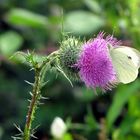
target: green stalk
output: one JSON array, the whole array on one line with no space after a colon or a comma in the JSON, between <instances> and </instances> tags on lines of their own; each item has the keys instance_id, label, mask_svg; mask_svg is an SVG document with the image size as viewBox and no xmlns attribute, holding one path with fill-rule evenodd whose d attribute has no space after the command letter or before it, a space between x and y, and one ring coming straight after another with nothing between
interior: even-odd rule
<instances>
[{"instance_id":1,"label":"green stalk","mask_svg":"<svg viewBox=\"0 0 140 140\"><path fill-rule=\"evenodd\" d=\"M33 86L32 94L32 98L30 103L29 108L27 115L27 117L26 121L23 135L23 139L21 140L30 140L32 127L32 123L35 117L35 112L37 108L38 103L41 96L40 94L41 90L40 92L42 86L41 84L43 83L46 71L47 71L47 66L45 69L46 64L49 63L50 63L56 59L58 52L59 51L56 51L54 52L48 56L46 60L45 60L39 68L38 64L37 66L36 63L34 64L35 74L35 80Z\"/></svg>"},{"instance_id":2,"label":"green stalk","mask_svg":"<svg viewBox=\"0 0 140 140\"><path fill-rule=\"evenodd\" d=\"M28 112L25 126L24 130L23 139L24 140L30 140L31 133L31 129L32 123L34 119L35 112L37 108L37 104L40 96L39 97L40 93L40 85L41 77L40 79L41 75L41 69L35 69L35 80L32 93L32 98L30 103Z\"/></svg>"}]
</instances>

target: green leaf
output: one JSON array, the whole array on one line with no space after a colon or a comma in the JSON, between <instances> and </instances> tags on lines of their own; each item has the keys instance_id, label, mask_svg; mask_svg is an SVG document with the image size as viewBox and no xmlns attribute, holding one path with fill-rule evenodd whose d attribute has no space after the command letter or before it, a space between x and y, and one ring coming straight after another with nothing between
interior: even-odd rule
<instances>
[{"instance_id":1,"label":"green leaf","mask_svg":"<svg viewBox=\"0 0 140 140\"><path fill-rule=\"evenodd\" d=\"M104 27L102 26L106 23L105 22L103 18L89 12L83 11L75 11L73 12L69 12L71 13L67 14L64 22L64 29L67 31L69 31L76 34L83 34L81 35L92 33L96 31L102 27Z\"/></svg>"},{"instance_id":2,"label":"green leaf","mask_svg":"<svg viewBox=\"0 0 140 140\"><path fill-rule=\"evenodd\" d=\"M47 27L48 21L47 17L37 14L34 13L30 11L18 8L14 8L16 9L13 9L7 13L6 18L7 21L11 24L19 26L23 26L36 27L42 27L40 28L45 27L43 28Z\"/></svg>"},{"instance_id":3,"label":"green leaf","mask_svg":"<svg viewBox=\"0 0 140 140\"><path fill-rule=\"evenodd\" d=\"M127 135L132 133L132 128L136 120L136 117L131 117L127 114L125 118L123 119L121 124L120 124L119 128L114 131L112 136L113 138L113 140L120 140L126 138Z\"/></svg>"},{"instance_id":4,"label":"green leaf","mask_svg":"<svg viewBox=\"0 0 140 140\"><path fill-rule=\"evenodd\" d=\"M139 117L140 115L140 97L138 94L137 96L133 96L131 99L130 101L129 99L129 103L128 106L129 106L128 110L129 114L130 114L134 117Z\"/></svg>"},{"instance_id":5,"label":"green leaf","mask_svg":"<svg viewBox=\"0 0 140 140\"><path fill-rule=\"evenodd\" d=\"M85 120L86 124L89 124L87 125L93 129L97 129L98 128L98 124L92 112L92 110L90 106L87 107L87 112L88 112L86 116L85 115Z\"/></svg>"},{"instance_id":6,"label":"green leaf","mask_svg":"<svg viewBox=\"0 0 140 140\"><path fill-rule=\"evenodd\" d=\"M118 89L114 97L113 102L107 114L107 118L106 116L107 121L107 125L109 129L113 126L113 124L119 115L123 107L127 102L133 94L135 94L139 88L139 82L137 79L137 81L128 85L121 85Z\"/></svg>"},{"instance_id":7,"label":"green leaf","mask_svg":"<svg viewBox=\"0 0 140 140\"><path fill-rule=\"evenodd\" d=\"M69 133L65 133L62 139L65 140L73 140L72 135Z\"/></svg>"},{"instance_id":8,"label":"green leaf","mask_svg":"<svg viewBox=\"0 0 140 140\"><path fill-rule=\"evenodd\" d=\"M140 119L138 118L133 124L133 131L139 136L140 136L140 132L139 134L140 128Z\"/></svg>"},{"instance_id":9,"label":"green leaf","mask_svg":"<svg viewBox=\"0 0 140 140\"><path fill-rule=\"evenodd\" d=\"M22 51L19 51L15 52L12 56L11 54L10 60L14 61L12 62L21 63L26 63L26 61L27 53L21 52Z\"/></svg>"},{"instance_id":10,"label":"green leaf","mask_svg":"<svg viewBox=\"0 0 140 140\"><path fill-rule=\"evenodd\" d=\"M0 52L4 55L9 56L11 55L19 49L20 49L21 46L23 42L23 38L17 33L12 31L10 31L5 33L1 35L0 36Z\"/></svg>"},{"instance_id":11,"label":"green leaf","mask_svg":"<svg viewBox=\"0 0 140 140\"><path fill-rule=\"evenodd\" d=\"M84 2L87 6L88 8L89 6L89 10L90 8L93 12L100 13L101 13L102 10L98 2L94 0L84 0Z\"/></svg>"}]
</instances>

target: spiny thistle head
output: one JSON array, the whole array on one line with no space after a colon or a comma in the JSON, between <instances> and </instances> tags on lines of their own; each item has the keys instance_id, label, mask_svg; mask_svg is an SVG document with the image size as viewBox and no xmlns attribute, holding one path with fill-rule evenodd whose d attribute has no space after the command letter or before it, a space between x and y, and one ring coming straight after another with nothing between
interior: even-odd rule
<instances>
[{"instance_id":1,"label":"spiny thistle head","mask_svg":"<svg viewBox=\"0 0 140 140\"><path fill-rule=\"evenodd\" d=\"M59 54L59 60L60 66L66 74L70 79L78 79L79 75L78 77L79 68L76 66L79 55L81 50L82 42L81 43L80 39L76 39L75 37L68 37L68 38L61 42L61 44Z\"/></svg>"}]
</instances>

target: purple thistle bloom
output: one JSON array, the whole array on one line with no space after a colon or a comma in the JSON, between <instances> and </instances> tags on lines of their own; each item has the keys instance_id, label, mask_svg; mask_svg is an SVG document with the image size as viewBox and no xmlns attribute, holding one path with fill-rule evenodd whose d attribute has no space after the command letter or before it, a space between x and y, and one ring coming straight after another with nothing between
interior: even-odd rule
<instances>
[{"instance_id":1,"label":"purple thistle bloom","mask_svg":"<svg viewBox=\"0 0 140 140\"><path fill-rule=\"evenodd\" d=\"M118 40L112 37L114 36L110 36L110 35L105 38L104 37L104 33L102 32L98 34L98 35L96 38L85 43L82 48L81 52L79 56L78 62L77 64L80 70L79 73L82 80L83 81L84 81L87 86L90 87L94 88L99 87L103 90L111 89L116 82L116 75L115 71L113 67L112 61L109 54L108 48L108 44L110 44L113 46L115 46L121 44L117 41Z\"/></svg>"}]
</instances>

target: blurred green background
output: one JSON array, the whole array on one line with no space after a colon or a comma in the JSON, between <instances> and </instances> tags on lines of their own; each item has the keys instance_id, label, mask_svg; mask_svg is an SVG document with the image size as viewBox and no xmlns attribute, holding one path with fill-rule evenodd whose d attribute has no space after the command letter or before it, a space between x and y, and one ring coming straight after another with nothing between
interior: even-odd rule
<instances>
[{"instance_id":1,"label":"blurred green background","mask_svg":"<svg viewBox=\"0 0 140 140\"><path fill-rule=\"evenodd\" d=\"M27 111L29 92L32 88L23 80L28 80L33 83L34 78L33 72L29 71L29 67L17 60L8 59L10 56L17 51L35 50L36 53L46 55L58 49L62 37L61 30L63 19L64 26L64 30L71 33L72 35L88 39L96 36L99 31L104 31L108 34L112 34L122 41L122 44L134 47L140 50L140 0L59 0L0 0L0 140L9 140L13 138L10 138L19 132L15 129L14 124L20 125L22 129L24 128L25 118ZM50 127L53 120L56 116L63 118L65 122L69 122L71 124L71 128L67 132L69 136L64 139L67 140L140 140L140 80L138 77L136 81L127 85L120 85L105 94L99 93L99 96L95 95L93 89L87 89L83 83L79 82L74 82L74 87L72 88L67 80L62 75L56 76L55 72L48 72L46 79L49 80L48 84L43 89L43 95L50 98L44 102L44 106L42 104L36 114L36 118L33 124L34 127L39 124L40 124L35 135L37 136L39 140L51 140Z\"/></svg>"}]
</instances>

